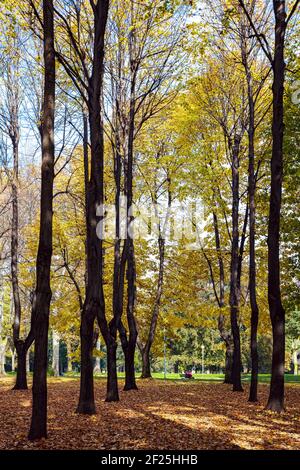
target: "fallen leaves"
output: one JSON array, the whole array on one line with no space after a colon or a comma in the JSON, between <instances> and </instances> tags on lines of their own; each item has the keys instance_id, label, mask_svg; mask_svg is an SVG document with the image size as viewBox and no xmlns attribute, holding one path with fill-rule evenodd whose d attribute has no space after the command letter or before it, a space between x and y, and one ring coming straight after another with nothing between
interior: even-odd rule
<instances>
[{"instance_id":1,"label":"fallen leaves","mask_svg":"<svg viewBox=\"0 0 300 470\"><path fill-rule=\"evenodd\" d=\"M31 411L31 391L11 391L12 382L10 378L1 379L0 400L0 449L146 449L300 449L300 386L288 386L286 394L287 412L279 415L264 410L269 388L265 384L259 387L260 402L254 405L247 402L247 390L243 393L233 393L230 386L217 383L178 383L158 381L138 381L139 391L120 392L120 403L104 403L105 385L104 381L95 381L95 392L97 399L97 415L91 416L79 415L75 413L79 390L79 380L49 379L48 439L32 443L27 440Z\"/></svg>"}]
</instances>

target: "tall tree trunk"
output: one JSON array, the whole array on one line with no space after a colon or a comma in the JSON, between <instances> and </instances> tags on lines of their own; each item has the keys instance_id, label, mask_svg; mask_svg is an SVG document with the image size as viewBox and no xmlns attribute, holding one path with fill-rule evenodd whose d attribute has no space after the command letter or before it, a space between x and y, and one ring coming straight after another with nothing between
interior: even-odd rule
<instances>
[{"instance_id":1,"label":"tall tree trunk","mask_svg":"<svg viewBox=\"0 0 300 470\"><path fill-rule=\"evenodd\" d=\"M85 205L85 218L86 228L88 225L88 192L89 170L89 163L88 140L88 119L87 112L84 106L83 113L83 146L84 168L84 183ZM87 290L88 280L88 276L87 255L88 252L87 247L87 237L85 243L85 290Z\"/></svg>"},{"instance_id":2,"label":"tall tree trunk","mask_svg":"<svg viewBox=\"0 0 300 470\"><path fill-rule=\"evenodd\" d=\"M18 273L18 229L19 225L18 206L18 162L19 132L17 118L17 112L16 109L11 128L12 130L11 137L13 145L13 160L12 197L12 217L11 240L11 272L14 310L13 333L13 339L15 348L17 355L17 368L16 381L13 389L18 390L22 390L27 389L26 362L27 344L20 337L21 311L21 306L19 290Z\"/></svg>"},{"instance_id":3,"label":"tall tree trunk","mask_svg":"<svg viewBox=\"0 0 300 470\"><path fill-rule=\"evenodd\" d=\"M132 238L129 245L128 261L127 270L127 321L129 329L129 335L126 348L124 352L125 356L125 383L124 390L136 390L137 388L135 377L135 366L134 362L135 358L135 353L137 338L137 331L134 313L135 299L136 296L135 291L135 281L136 271L135 267L134 246Z\"/></svg>"},{"instance_id":4,"label":"tall tree trunk","mask_svg":"<svg viewBox=\"0 0 300 470\"><path fill-rule=\"evenodd\" d=\"M298 352L297 350L293 352L293 360L294 372L293 370L294 375L298 375Z\"/></svg>"},{"instance_id":5,"label":"tall tree trunk","mask_svg":"<svg viewBox=\"0 0 300 470\"><path fill-rule=\"evenodd\" d=\"M12 352L11 350L11 368L12 372L15 372L16 367L15 366L15 361L16 353L14 349Z\"/></svg>"},{"instance_id":6,"label":"tall tree trunk","mask_svg":"<svg viewBox=\"0 0 300 470\"><path fill-rule=\"evenodd\" d=\"M220 313L218 320L218 327L220 334L221 337L225 344L225 372L224 383L228 384L232 384L232 376L233 354L233 343L232 339L231 334L225 327L225 319L223 313Z\"/></svg>"},{"instance_id":7,"label":"tall tree trunk","mask_svg":"<svg viewBox=\"0 0 300 470\"><path fill-rule=\"evenodd\" d=\"M67 372L70 373L72 372L72 361L71 359L72 347L70 339L68 342L67 340Z\"/></svg>"},{"instance_id":8,"label":"tall tree trunk","mask_svg":"<svg viewBox=\"0 0 300 470\"><path fill-rule=\"evenodd\" d=\"M24 390L28 388L27 383L27 374L26 359L27 353L26 348L22 347L18 350L17 357L17 369L16 380L15 384L13 388L15 390Z\"/></svg>"},{"instance_id":9,"label":"tall tree trunk","mask_svg":"<svg viewBox=\"0 0 300 470\"><path fill-rule=\"evenodd\" d=\"M124 391L137 390L138 388L136 384L135 373L135 353L137 338L137 329L134 315L135 293L135 272L134 247L132 241L130 241L128 260L127 279L128 284L127 291L127 321L129 329L129 336L121 320L120 323L119 330L122 348L123 350L125 362L125 380Z\"/></svg>"},{"instance_id":10,"label":"tall tree trunk","mask_svg":"<svg viewBox=\"0 0 300 470\"><path fill-rule=\"evenodd\" d=\"M255 149L254 145L255 131L255 107L253 91L253 83L252 74L249 65L247 46L247 38L251 33L242 24L242 37L241 42L242 56L242 60L245 71L247 83L247 89L249 113L248 136L248 157L249 161L248 170L248 188L249 210L249 287L251 310L251 336L250 340L251 356L251 381L249 399L250 402L257 402L258 371L258 361L257 334L259 313L256 295L256 266L255 243L255 230L256 218L255 195L256 186L255 167Z\"/></svg>"},{"instance_id":11,"label":"tall tree trunk","mask_svg":"<svg viewBox=\"0 0 300 470\"><path fill-rule=\"evenodd\" d=\"M101 97L103 80L104 40L109 4L109 0L100 0L93 4L94 34L93 56L92 71L88 87L88 105L91 151L90 177L88 182L87 201L87 273L86 296L82 311L80 332L81 344L81 369L79 402L77 408L77 412L85 414L95 414L95 410L93 374L93 358L92 354L94 334L94 323L97 316L102 335L108 345L110 339L105 314L105 307L103 287L103 241L100 233L99 239L96 230L104 215L99 213L103 209L104 197L104 179L103 175L104 159L103 126L101 115Z\"/></svg>"},{"instance_id":12,"label":"tall tree trunk","mask_svg":"<svg viewBox=\"0 0 300 470\"><path fill-rule=\"evenodd\" d=\"M150 359L150 353L153 342L155 337L155 333L157 325L160 307L160 303L162 294L164 274L165 248L165 240L160 232L158 243L159 247L159 268L157 284L157 289L153 307L153 311L147 340L144 346L139 346L141 352L142 362L142 373L141 378L151 378Z\"/></svg>"},{"instance_id":13,"label":"tall tree trunk","mask_svg":"<svg viewBox=\"0 0 300 470\"><path fill-rule=\"evenodd\" d=\"M226 330L225 323L225 318L222 312L225 305L225 275L223 257L222 258L220 236L218 220L216 212L213 212L213 221L215 236L215 244L218 258L219 272L219 297L215 291L216 299L220 308L220 312L218 320L218 327L221 337L225 344L226 351L225 352L225 372L224 383L232 384L232 375L233 353L233 349L232 338L230 332Z\"/></svg>"},{"instance_id":14,"label":"tall tree trunk","mask_svg":"<svg viewBox=\"0 0 300 470\"><path fill-rule=\"evenodd\" d=\"M54 118L55 96L55 65L53 0L43 0L44 62L44 97L42 115L42 151L41 184L40 229L38 251L36 265L36 287L32 309L32 320L34 324L35 349L33 379L33 395L31 424L28 438L32 440L47 437L47 378L48 344L49 315L51 298L50 275L52 252L53 198L54 164L55 160L54 149Z\"/></svg>"},{"instance_id":15,"label":"tall tree trunk","mask_svg":"<svg viewBox=\"0 0 300 470\"><path fill-rule=\"evenodd\" d=\"M225 372L224 383L227 384L232 384L232 376L233 356L233 347L232 340L231 340L226 343L225 363Z\"/></svg>"},{"instance_id":16,"label":"tall tree trunk","mask_svg":"<svg viewBox=\"0 0 300 470\"><path fill-rule=\"evenodd\" d=\"M231 326L234 346L233 355L232 377L233 387L233 391L243 391L241 383L241 357L240 340L239 317L239 307L240 297L238 276L239 262L239 162L240 140L240 136L235 136L232 148L232 236L231 259L231 265L230 269L231 273L230 286L230 306Z\"/></svg>"},{"instance_id":17,"label":"tall tree trunk","mask_svg":"<svg viewBox=\"0 0 300 470\"><path fill-rule=\"evenodd\" d=\"M59 366L59 338L58 334L54 331L53 330L52 337L52 362L52 369L55 377L59 377L60 373Z\"/></svg>"},{"instance_id":18,"label":"tall tree trunk","mask_svg":"<svg viewBox=\"0 0 300 470\"><path fill-rule=\"evenodd\" d=\"M273 336L272 372L269 399L268 398L267 409L274 411L280 412L284 410L284 380L285 358L285 312L281 300L280 277L280 223L282 188L283 166L284 110L283 105L285 70L284 54L286 23L286 6L284 0L273 0L273 6L275 17L275 48L273 64L273 111L272 134L273 141L272 148L271 173L271 188L268 233L268 298Z\"/></svg>"},{"instance_id":19,"label":"tall tree trunk","mask_svg":"<svg viewBox=\"0 0 300 470\"><path fill-rule=\"evenodd\" d=\"M18 364L15 384L13 389L27 389L26 368L24 365L24 357L28 348L31 343L20 338L21 312L21 307L19 287L18 274L19 216L19 196L18 192L19 182L19 142L20 138L19 131L19 87L14 74L10 74L10 67L8 68L9 80L9 85L10 93L8 98L9 116L9 135L11 140L13 153L13 165L11 182L12 202L11 237L11 269L12 289L14 310L13 327L13 339L14 345L17 355Z\"/></svg>"},{"instance_id":20,"label":"tall tree trunk","mask_svg":"<svg viewBox=\"0 0 300 470\"><path fill-rule=\"evenodd\" d=\"M141 378L150 378L152 377L151 373L150 360L150 351L149 349L145 347L141 352L142 362L142 371Z\"/></svg>"},{"instance_id":21,"label":"tall tree trunk","mask_svg":"<svg viewBox=\"0 0 300 470\"><path fill-rule=\"evenodd\" d=\"M26 373L27 375L30 371L30 351L28 348L26 355Z\"/></svg>"},{"instance_id":22,"label":"tall tree trunk","mask_svg":"<svg viewBox=\"0 0 300 470\"><path fill-rule=\"evenodd\" d=\"M134 28L131 29L129 39L130 69L131 67L130 98L128 124L127 157L124 163L124 183L125 195L127 199L127 209L126 238L123 248L122 256L116 252L115 253L120 259L114 258L118 262L117 267L119 278L118 290L119 290L116 313L114 321L118 327L125 360L125 383L124 390L137 389L135 378L135 371L134 362L137 334L136 324L134 316L135 294L135 274L134 243L132 229L132 225L134 218L132 214L133 194L133 180L134 142L135 122L136 80L138 67L133 55L133 46L135 38L134 33ZM129 337L122 323L124 283L125 277L125 266L127 263L127 322L129 330ZM121 161L120 158L120 141L118 133L117 135L116 170L115 174L116 188L117 188L116 195L120 194ZM119 249L118 240L120 236L119 223L119 207L116 214L117 233L117 249Z\"/></svg>"},{"instance_id":23,"label":"tall tree trunk","mask_svg":"<svg viewBox=\"0 0 300 470\"><path fill-rule=\"evenodd\" d=\"M96 356L94 368L94 374L97 373L101 372L101 360L99 356ZM99 338L96 343L97 350L100 351L101 351L101 344Z\"/></svg>"},{"instance_id":24,"label":"tall tree trunk","mask_svg":"<svg viewBox=\"0 0 300 470\"><path fill-rule=\"evenodd\" d=\"M6 359L5 358L6 347L7 345L7 340L5 339L4 341L0 341L0 375L6 375L5 366Z\"/></svg>"}]
</instances>

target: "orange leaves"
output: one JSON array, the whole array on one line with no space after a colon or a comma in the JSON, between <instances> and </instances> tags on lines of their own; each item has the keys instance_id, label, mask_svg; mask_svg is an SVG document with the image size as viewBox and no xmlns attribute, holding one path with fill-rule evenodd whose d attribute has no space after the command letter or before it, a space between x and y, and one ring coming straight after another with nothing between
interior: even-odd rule
<instances>
[{"instance_id":1,"label":"orange leaves","mask_svg":"<svg viewBox=\"0 0 300 470\"><path fill-rule=\"evenodd\" d=\"M222 384L194 383L149 380L138 382L139 391L120 392L120 403L105 403L105 381L96 380L95 391L97 402L97 414L93 416L83 416L75 413L79 390L79 380L49 379L49 404L48 411L49 433L48 439L33 443L26 440L31 410L27 405L31 400L31 391L11 391L11 378L1 379L0 402L0 449L131 449L300 449L300 412L299 408L300 390L299 386L287 386L287 396L286 403L288 411L279 416L264 410L269 387L262 385L259 388L260 403L256 405L247 403L247 392L235 394L231 390L231 386Z\"/></svg>"}]
</instances>

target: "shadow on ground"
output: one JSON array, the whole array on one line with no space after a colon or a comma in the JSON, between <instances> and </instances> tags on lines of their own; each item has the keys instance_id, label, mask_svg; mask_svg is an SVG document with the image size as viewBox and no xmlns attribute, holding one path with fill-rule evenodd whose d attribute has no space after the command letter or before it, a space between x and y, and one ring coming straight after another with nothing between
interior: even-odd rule
<instances>
[{"instance_id":1,"label":"shadow on ground","mask_svg":"<svg viewBox=\"0 0 300 470\"><path fill-rule=\"evenodd\" d=\"M34 443L29 443L26 437L30 421L31 405L31 391L11 391L12 379L2 380L0 394L0 449L175 449L300 449L300 389L296 386L287 386L287 412L279 416L263 409L267 399L268 387L263 385L259 387L260 402L256 404L247 403L248 384L243 393L233 393L230 386L216 383L178 383L155 381L139 381L139 391L121 392L119 403L104 403L105 384L98 380L94 386L97 399L97 414L93 416L76 415L75 411L79 388L79 381L75 379L64 380L51 378L49 382L49 409L48 413L49 429L49 439Z\"/></svg>"}]
</instances>

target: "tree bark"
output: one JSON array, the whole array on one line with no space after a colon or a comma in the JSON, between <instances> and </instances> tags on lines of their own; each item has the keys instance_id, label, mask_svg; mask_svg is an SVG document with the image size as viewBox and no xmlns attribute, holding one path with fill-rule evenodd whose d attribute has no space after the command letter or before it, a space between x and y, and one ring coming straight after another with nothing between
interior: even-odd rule
<instances>
[{"instance_id":1,"label":"tree bark","mask_svg":"<svg viewBox=\"0 0 300 470\"><path fill-rule=\"evenodd\" d=\"M138 336L134 313L135 300L136 296L135 277L136 273L133 241L131 238L129 246L127 276L127 321L129 329L129 335L126 347L124 351L125 357L125 383L124 390L137 390L137 387L135 377L135 363L134 365L137 336Z\"/></svg>"},{"instance_id":2,"label":"tree bark","mask_svg":"<svg viewBox=\"0 0 300 470\"><path fill-rule=\"evenodd\" d=\"M222 255L221 250L221 244L219 228L218 219L216 212L213 212L213 221L215 236L215 244L218 258L219 272L219 297L215 289L215 297L220 309L220 312L218 320L218 327L221 337L225 344L226 351L225 352L225 372L224 383L232 384L232 376L233 354L233 349L232 338L230 332L226 330L225 323L225 319L222 310L225 305L225 275L224 264ZM211 282L214 282L213 278Z\"/></svg>"},{"instance_id":3,"label":"tree bark","mask_svg":"<svg viewBox=\"0 0 300 470\"><path fill-rule=\"evenodd\" d=\"M12 372L15 372L16 369L15 364L15 358L16 354L15 350L11 351L12 354L11 359L11 366ZM26 368L25 369L26 371Z\"/></svg>"},{"instance_id":4,"label":"tree bark","mask_svg":"<svg viewBox=\"0 0 300 470\"><path fill-rule=\"evenodd\" d=\"M272 147L271 172L271 187L268 232L268 298L273 336L272 367L272 372L269 399L268 398L267 409L278 412L284 411L284 380L285 358L285 311L283 307L281 299L280 278L280 222L282 189L283 163L284 111L283 105L285 70L284 53L286 26L286 6L284 0L273 0L273 6L275 18L275 48L273 64L273 110L272 133L273 142Z\"/></svg>"},{"instance_id":5,"label":"tree bark","mask_svg":"<svg viewBox=\"0 0 300 470\"><path fill-rule=\"evenodd\" d=\"M142 356L141 354L142 360L142 371L141 378L145 379L146 378L152 378L151 372L150 361L150 352L148 349L144 348L142 351Z\"/></svg>"},{"instance_id":6,"label":"tree bark","mask_svg":"<svg viewBox=\"0 0 300 470\"><path fill-rule=\"evenodd\" d=\"M33 395L31 425L28 437L31 440L47 437L47 373L48 351L48 338L50 303L52 295L50 285L50 274L52 251L53 205L54 164L55 160L54 149L54 118L55 96L55 65L53 0L44 0L43 5L44 83L44 95L42 115L42 151L41 184L40 227L38 251L36 265L36 286L32 309L32 319L34 327L35 349L33 379Z\"/></svg>"},{"instance_id":7,"label":"tree bark","mask_svg":"<svg viewBox=\"0 0 300 470\"><path fill-rule=\"evenodd\" d=\"M99 214L99 208L103 208L104 198L104 180L103 176L104 158L103 127L101 116L101 97L103 81L104 40L109 4L109 0L98 0L97 4L93 3L94 37L92 71L88 86L88 105L91 151L90 177L88 182L87 203L87 237L86 241L87 251L87 273L86 296L81 317L80 337L81 341L81 370L79 402L77 408L77 413L92 414L96 413L94 397L93 368L93 354L94 322L98 317L99 326L107 345L110 340L105 314L105 307L103 287L103 239L97 236L96 227L103 217L103 214Z\"/></svg>"},{"instance_id":8,"label":"tree bark","mask_svg":"<svg viewBox=\"0 0 300 470\"><path fill-rule=\"evenodd\" d=\"M52 369L55 377L59 377L60 373L59 366L59 338L58 334L54 331L52 333L52 346L53 344L52 351Z\"/></svg>"},{"instance_id":9,"label":"tree bark","mask_svg":"<svg viewBox=\"0 0 300 470\"><path fill-rule=\"evenodd\" d=\"M134 362L137 334L136 324L134 316L135 296L135 270L134 247L133 233L131 233L132 224L134 219L132 214L133 194L133 176L135 117L135 105L136 79L138 67L133 57L134 29L131 29L129 38L130 70L131 75L130 84L130 96L128 124L127 154L124 163L124 190L127 200L126 237L123 248L122 255L120 253L120 216L119 199L121 192L121 155L120 151L121 145L118 129L116 133L115 172L116 194L116 238L115 251L114 318L113 324L118 328L125 361L125 383L124 390L137 389L135 378L135 371ZM125 273L126 264L127 266L127 322L129 330L129 337L122 322Z\"/></svg>"},{"instance_id":10,"label":"tree bark","mask_svg":"<svg viewBox=\"0 0 300 470\"><path fill-rule=\"evenodd\" d=\"M2 340L0 343L0 375L6 375L5 366L5 351L6 353L7 340L5 340L2 344Z\"/></svg>"},{"instance_id":11,"label":"tree bark","mask_svg":"<svg viewBox=\"0 0 300 470\"><path fill-rule=\"evenodd\" d=\"M294 351L293 355L293 359L294 371L293 370L294 375L298 375L298 351Z\"/></svg>"},{"instance_id":12,"label":"tree bark","mask_svg":"<svg viewBox=\"0 0 300 470\"><path fill-rule=\"evenodd\" d=\"M71 341L68 341L67 344L67 372L70 373L72 372L72 363L71 356L72 350Z\"/></svg>"},{"instance_id":13,"label":"tree bark","mask_svg":"<svg viewBox=\"0 0 300 470\"><path fill-rule=\"evenodd\" d=\"M250 340L251 356L251 379L249 399L250 402L255 402L258 400L257 396L258 374L258 361L257 334L259 313L256 295L256 265L255 242L256 209L255 202L256 179L255 172L255 148L254 144L255 132L255 107L253 91L253 81L251 72L248 61L248 55L246 38L250 35L250 32L246 32L245 27L242 25L242 59L247 81L247 90L249 113L248 136L248 157L249 161L248 170L249 225L249 287L251 310L251 336Z\"/></svg>"},{"instance_id":14,"label":"tree bark","mask_svg":"<svg viewBox=\"0 0 300 470\"><path fill-rule=\"evenodd\" d=\"M226 344L225 364L225 374L224 383L228 384L232 384L232 376L233 356L233 348L232 341L228 341Z\"/></svg>"},{"instance_id":15,"label":"tree bark","mask_svg":"<svg viewBox=\"0 0 300 470\"><path fill-rule=\"evenodd\" d=\"M238 276L239 262L239 162L240 140L240 136L235 136L232 148L232 236L231 259L231 265L230 269L231 273L230 286L230 308L231 326L234 346L233 355L232 377L233 387L233 391L243 391L241 383L241 357L239 319L239 307L240 297Z\"/></svg>"},{"instance_id":16,"label":"tree bark","mask_svg":"<svg viewBox=\"0 0 300 470\"><path fill-rule=\"evenodd\" d=\"M96 356L94 368L94 374L97 373L101 372L101 361L99 356ZM98 351L101 351L101 345L100 340L97 340L96 345Z\"/></svg>"}]
</instances>

